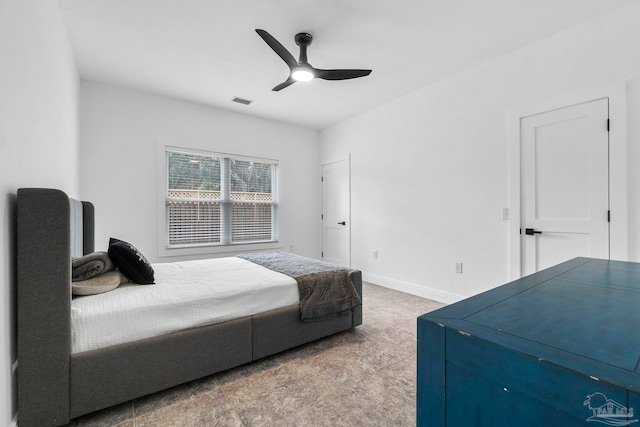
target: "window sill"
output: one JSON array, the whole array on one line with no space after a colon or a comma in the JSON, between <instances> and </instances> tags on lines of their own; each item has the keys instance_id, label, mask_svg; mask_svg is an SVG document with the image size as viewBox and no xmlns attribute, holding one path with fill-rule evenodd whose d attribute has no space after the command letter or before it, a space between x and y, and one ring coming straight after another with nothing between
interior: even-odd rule
<instances>
[{"instance_id":1,"label":"window sill","mask_svg":"<svg viewBox=\"0 0 640 427\"><path fill-rule=\"evenodd\" d=\"M178 247L168 248L164 246L158 248L158 258L176 257L180 257L202 255L222 255L227 254L230 256L237 254L250 252L270 250L282 250L282 245L277 241L273 242L257 243L241 243L229 245L202 246L186 247Z\"/></svg>"}]
</instances>

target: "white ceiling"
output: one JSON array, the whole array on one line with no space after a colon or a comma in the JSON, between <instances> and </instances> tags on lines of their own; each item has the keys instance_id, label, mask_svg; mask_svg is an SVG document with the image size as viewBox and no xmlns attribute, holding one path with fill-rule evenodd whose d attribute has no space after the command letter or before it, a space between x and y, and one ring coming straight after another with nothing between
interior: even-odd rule
<instances>
[{"instance_id":1,"label":"white ceiling","mask_svg":"<svg viewBox=\"0 0 640 427\"><path fill-rule=\"evenodd\" d=\"M57 0L81 76L85 80L105 82L316 129L322 129L542 38L616 8L629 0L223 0ZM299 32L309 32L315 37L308 51L309 63L318 68L361 68L374 70L370 76L346 81L314 80L308 83L297 83L279 92L270 90L288 77L288 67L255 32L256 27L264 29L276 38L297 58L299 51L292 37ZM234 96L252 100L249 106L233 103Z\"/></svg>"}]
</instances>

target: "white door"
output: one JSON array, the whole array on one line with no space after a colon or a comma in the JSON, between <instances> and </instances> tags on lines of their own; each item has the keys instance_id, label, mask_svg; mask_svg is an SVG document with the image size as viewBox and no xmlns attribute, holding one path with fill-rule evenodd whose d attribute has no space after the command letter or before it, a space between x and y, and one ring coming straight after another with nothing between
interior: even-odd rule
<instances>
[{"instance_id":1,"label":"white door","mask_svg":"<svg viewBox=\"0 0 640 427\"><path fill-rule=\"evenodd\" d=\"M348 160L322 165L323 211L322 216L323 246L322 255L324 261L347 267L350 267L350 169Z\"/></svg>"},{"instance_id":2,"label":"white door","mask_svg":"<svg viewBox=\"0 0 640 427\"><path fill-rule=\"evenodd\" d=\"M602 99L522 118L521 124L521 272L524 276L575 257L582 256L608 259L609 255L608 130L608 99Z\"/></svg>"}]
</instances>

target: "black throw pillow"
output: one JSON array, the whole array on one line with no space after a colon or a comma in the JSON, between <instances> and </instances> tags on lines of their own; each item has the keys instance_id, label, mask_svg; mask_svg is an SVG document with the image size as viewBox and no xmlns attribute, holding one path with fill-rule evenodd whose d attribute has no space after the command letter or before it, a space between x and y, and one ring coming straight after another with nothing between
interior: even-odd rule
<instances>
[{"instance_id":1,"label":"black throw pillow","mask_svg":"<svg viewBox=\"0 0 640 427\"><path fill-rule=\"evenodd\" d=\"M132 281L139 284L154 284L154 271L151 265L142 253L130 243L113 238L110 238L108 252L109 256L119 270Z\"/></svg>"}]
</instances>

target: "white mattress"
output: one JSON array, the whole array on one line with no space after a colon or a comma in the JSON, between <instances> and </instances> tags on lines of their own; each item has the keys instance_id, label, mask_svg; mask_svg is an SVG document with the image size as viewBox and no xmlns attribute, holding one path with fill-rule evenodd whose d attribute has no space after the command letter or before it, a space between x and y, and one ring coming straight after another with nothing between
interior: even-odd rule
<instances>
[{"instance_id":1,"label":"white mattress","mask_svg":"<svg viewBox=\"0 0 640 427\"><path fill-rule=\"evenodd\" d=\"M74 298L71 303L72 353L76 353L165 334L199 326L209 325L292 305L299 303L299 294L296 281L292 278L239 258L232 257L171 263L154 264L156 285L125 284L112 291L103 294Z\"/></svg>"}]
</instances>

